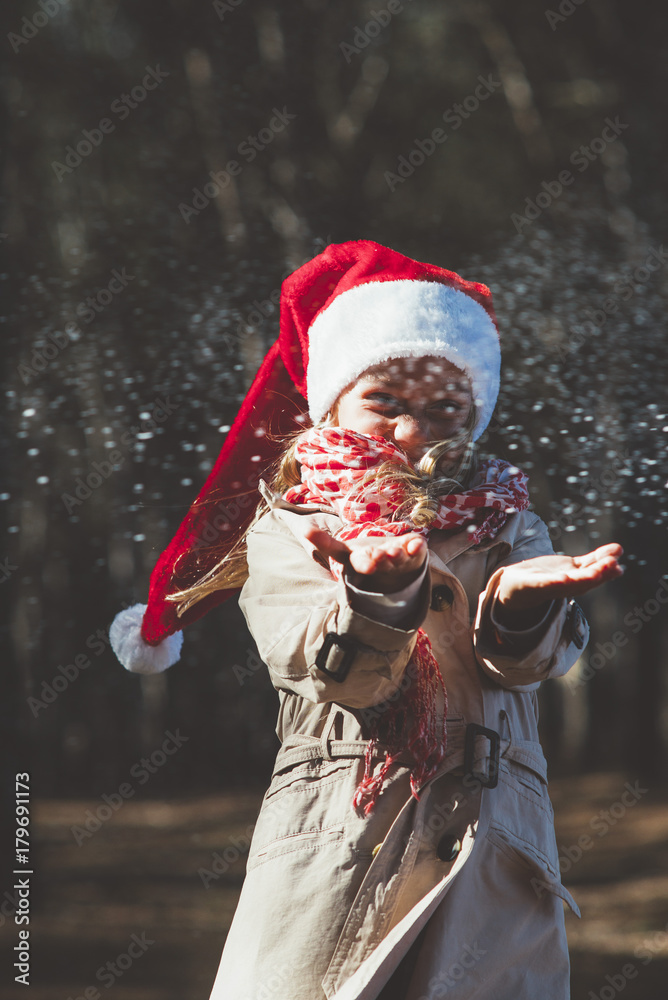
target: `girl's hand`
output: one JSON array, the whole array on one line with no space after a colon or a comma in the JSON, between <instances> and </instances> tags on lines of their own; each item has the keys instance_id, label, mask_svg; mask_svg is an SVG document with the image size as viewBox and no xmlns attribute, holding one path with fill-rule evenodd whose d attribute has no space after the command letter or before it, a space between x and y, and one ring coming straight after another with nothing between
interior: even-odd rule
<instances>
[{"instance_id":1,"label":"girl's hand","mask_svg":"<svg viewBox=\"0 0 668 1000\"><path fill-rule=\"evenodd\" d=\"M522 612L555 599L569 598L581 594L622 575L624 571L618 561L623 553L622 547L615 543L610 543L581 556L551 555L536 557L504 568L497 593L497 598L505 612Z\"/></svg>"},{"instance_id":2,"label":"girl's hand","mask_svg":"<svg viewBox=\"0 0 668 1000\"><path fill-rule=\"evenodd\" d=\"M309 526L304 532L305 536L323 557L333 559L354 571L355 577L354 582L360 589L383 593L391 593L403 589L420 575L427 552L427 543L423 536L415 533L389 537L357 539L345 542L336 539L326 531Z\"/></svg>"}]
</instances>

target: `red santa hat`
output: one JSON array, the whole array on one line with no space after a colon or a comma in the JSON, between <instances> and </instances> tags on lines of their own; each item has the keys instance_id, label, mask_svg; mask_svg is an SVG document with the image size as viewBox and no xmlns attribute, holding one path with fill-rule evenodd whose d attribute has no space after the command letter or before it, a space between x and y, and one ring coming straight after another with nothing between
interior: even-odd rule
<instances>
[{"instance_id":1,"label":"red santa hat","mask_svg":"<svg viewBox=\"0 0 668 1000\"><path fill-rule=\"evenodd\" d=\"M178 616L175 603L166 600L167 595L195 583L245 533L255 511L258 481L284 448L281 438L298 428L307 410L314 424L323 418L340 393L366 369L394 357L442 356L464 371L471 381L478 415L473 437L480 437L491 417L499 390L500 350L496 320L488 287L436 266L418 262L370 241L355 241L331 246L289 276L281 285L280 334L258 371L204 486L152 572L147 605L136 604L117 615L110 629L110 643L120 661L128 670L144 673L163 671L179 659L182 642L181 630L231 595L231 589L212 592Z\"/></svg>"}]
</instances>

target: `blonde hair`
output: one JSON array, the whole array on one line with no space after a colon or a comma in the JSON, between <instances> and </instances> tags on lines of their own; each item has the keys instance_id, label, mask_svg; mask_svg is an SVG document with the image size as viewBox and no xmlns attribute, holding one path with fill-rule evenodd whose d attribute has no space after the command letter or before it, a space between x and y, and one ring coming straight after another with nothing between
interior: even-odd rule
<instances>
[{"instance_id":1,"label":"blonde hair","mask_svg":"<svg viewBox=\"0 0 668 1000\"><path fill-rule=\"evenodd\" d=\"M417 528L430 526L436 516L441 498L466 489L477 471L479 465L477 448L472 438L478 415L477 408L472 404L464 428L455 436L435 443L425 454L417 466L393 461L384 462L378 468L370 469L364 478L363 484L376 483L379 488L400 486L406 498L391 516L393 521L410 520ZM260 497L251 521L243 534L220 560L193 585L168 595L166 601L178 602L177 613L180 617L194 604L215 590L241 588L248 577L247 552L247 533L270 508L264 498ZM287 439L287 445L268 473L273 492L281 496L291 487L301 485L301 467L296 457L297 444L304 430L300 429ZM441 460L454 449L462 449L461 456L440 469ZM320 427L336 425L330 412L316 426Z\"/></svg>"}]
</instances>

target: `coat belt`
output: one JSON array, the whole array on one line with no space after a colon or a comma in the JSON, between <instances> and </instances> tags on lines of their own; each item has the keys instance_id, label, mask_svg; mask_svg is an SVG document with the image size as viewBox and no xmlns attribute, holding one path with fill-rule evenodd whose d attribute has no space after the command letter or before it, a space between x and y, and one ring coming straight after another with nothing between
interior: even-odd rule
<instances>
[{"instance_id":1,"label":"coat belt","mask_svg":"<svg viewBox=\"0 0 668 1000\"><path fill-rule=\"evenodd\" d=\"M344 758L363 758L367 752L368 741L347 741L327 738L326 733L321 737L298 735L287 737L278 752L271 779L296 765L310 761ZM536 741L499 738L500 760L512 761L529 769L547 781L547 765L540 743ZM456 722L447 726L447 749L442 764L444 773L463 765L464 761L466 723ZM485 737L476 737L474 761L484 762L487 750ZM415 760L406 750L397 756L396 762L410 768ZM375 759L382 760L387 756L388 748L382 744L378 744L373 755Z\"/></svg>"}]
</instances>

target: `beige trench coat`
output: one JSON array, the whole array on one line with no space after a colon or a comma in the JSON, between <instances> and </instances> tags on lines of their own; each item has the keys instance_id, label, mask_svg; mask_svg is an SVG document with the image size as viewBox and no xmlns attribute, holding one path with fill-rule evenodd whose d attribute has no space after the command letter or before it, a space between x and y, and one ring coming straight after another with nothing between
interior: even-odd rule
<instances>
[{"instance_id":1,"label":"beige trench coat","mask_svg":"<svg viewBox=\"0 0 668 1000\"><path fill-rule=\"evenodd\" d=\"M589 633L577 604L555 601L547 620L529 633L498 635L491 611L503 566L552 551L545 524L531 511L511 515L495 540L472 548L465 533L431 532L429 544L429 571L421 589L419 607L400 627L386 626L354 609L355 594L315 558L302 530L307 521L334 532L342 522L327 508L301 508L278 500L247 537L250 575L239 602L280 699L277 733L282 744L252 838L245 881L211 996L214 1000L373 1000L379 996L410 1000L442 998L493 1000L565 1000L570 996L563 899L579 917L578 907L561 883L544 757L538 741L536 690L544 679L563 675L580 655ZM437 774L421 788L418 801L410 794L408 765L396 765L371 815L363 817L350 804L361 774L371 712L381 712L411 678L407 669L419 626L427 631L444 677L448 700L448 752Z\"/></svg>"}]
</instances>

